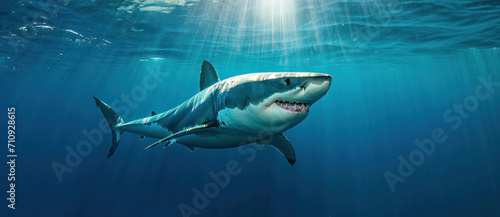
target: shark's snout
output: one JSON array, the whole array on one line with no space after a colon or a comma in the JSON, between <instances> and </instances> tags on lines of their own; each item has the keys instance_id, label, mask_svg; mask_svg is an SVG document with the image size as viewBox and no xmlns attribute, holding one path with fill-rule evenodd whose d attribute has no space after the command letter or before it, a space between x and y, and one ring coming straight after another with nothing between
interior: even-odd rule
<instances>
[{"instance_id":1,"label":"shark's snout","mask_svg":"<svg viewBox=\"0 0 500 217\"><path fill-rule=\"evenodd\" d=\"M326 74L318 74L318 76L312 77L308 79L305 80L301 87L304 92L305 92L305 96L310 100L314 102L318 100L325 95L326 95L330 87L331 83L331 76Z\"/></svg>"}]
</instances>

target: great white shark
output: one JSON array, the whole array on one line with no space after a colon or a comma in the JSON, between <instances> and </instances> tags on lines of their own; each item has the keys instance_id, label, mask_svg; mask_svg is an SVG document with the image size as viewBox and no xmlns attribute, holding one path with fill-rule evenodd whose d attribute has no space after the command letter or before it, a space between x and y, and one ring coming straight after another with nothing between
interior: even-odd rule
<instances>
[{"instance_id":1,"label":"great white shark","mask_svg":"<svg viewBox=\"0 0 500 217\"><path fill-rule=\"evenodd\" d=\"M142 138L147 137L160 139L146 148L147 149L165 142L165 147L174 143L183 144L193 152L196 147L214 149L229 148L254 143L272 146L281 152L292 166L296 161L295 152L290 142L282 133L301 122L308 116L311 106L328 92L331 82L331 76L327 74L298 72L268 73L255 73L236 76L221 81L215 69L211 63L204 61L201 68L200 77L200 92L176 107L165 112L157 114L153 112L151 116L125 123L121 117L108 105L94 96L96 104L101 110L109 125L113 135L111 147L108 154L108 159L116 151L122 132L129 132L137 134Z\"/></svg>"}]
</instances>

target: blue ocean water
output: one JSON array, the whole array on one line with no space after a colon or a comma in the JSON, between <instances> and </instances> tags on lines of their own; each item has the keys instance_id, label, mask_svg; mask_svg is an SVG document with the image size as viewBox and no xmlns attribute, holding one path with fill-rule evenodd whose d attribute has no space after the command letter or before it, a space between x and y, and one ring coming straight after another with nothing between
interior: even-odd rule
<instances>
[{"instance_id":1,"label":"blue ocean water","mask_svg":"<svg viewBox=\"0 0 500 217\"><path fill-rule=\"evenodd\" d=\"M338 0L209 0L161 0L26 1L3 1L0 10L0 106L2 112L2 161L9 162L7 142L8 108L15 107L16 125L15 210L8 208L9 200L3 199L2 216L319 216L500 216L500 1L463 0L459 1ZM322 72L333 76L330 92L314 105L307 119L285 133L295 148L297 162L293 167L272 147L247 146L242 149L198 149L193 152L180 145L144 150L154 139L139 140L138 135L124 134L116 152L110 159L106 158L111 142L111 133L101 126L104 119L91 96L96 96L113 106L126 122L170 109L197 93L200 66L203 60L211 61L222 79L251 72ZM9 164L2 163L0 168L2 198L9 198ZM213 178L215 174L228 174L228 164L233 173L228 180Z\"/></svg>"}]
</instances>

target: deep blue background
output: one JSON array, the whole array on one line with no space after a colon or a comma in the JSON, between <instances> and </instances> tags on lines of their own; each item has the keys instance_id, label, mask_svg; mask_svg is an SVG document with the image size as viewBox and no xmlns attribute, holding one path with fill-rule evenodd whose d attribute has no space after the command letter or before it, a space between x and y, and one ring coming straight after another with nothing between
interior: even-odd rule
<instances>
[{"instance_id":1,"label":"deep blue background","mask_svg":"<svg viewBox=\"0 0 500 217\"><path fill-rule=\"evenodd\" d=\"M182 203L192 206L193 188L201 189L213 180L208 173L222 171L230 161L237 161L241 171L197 216L500 216L500 86L477 107L456 131L443 118L443 113L475 93L479 75L500 82L500 7L497 1L428 1L404 3L400 1L231 1L149 1L141 4L137 1L57 1L47 4L26 1L2 2L0 34L0 110L5 112L0 119L6 127L7 106L15 106L17 118L16 211L1 207L2 216L182 216L177 206ZM143 79L148 75L162 76L155 88L146 91L134 108L118 111L126 121L147 116L151 111L164 112L197 93L200 66L203 60L210 60L223 78L247 73L269 71L307 71L327 73L333 76L330 93L313 106L308 119L285 133L295 147L298 162L292 167L274 148L266 147L250 162L236 149L211 150L199 149L192 152L180 145L144 150L154 139L139 140L138 135L124 134L113 158L106 159L112 136L106 130L102 139L71 173L65 173L59 181L52 167L53 162L66 163L67 148L76 149L78 142L89 140L81 131L98 129L103 118L92 97L96 96L110 104L125 94L133 94L143 86ZM409 154L418 148L412 141L428 139L435 128L442 128L448 137L404 182L396 184L396 190L392 193L383 175L387 170L397 174L400 155L407 159ZM7 164L0 165L1 193L7 190ZM7 153L6 145L1 148L2 160ZM4 129L0 134L6 142L7 133Z\"/></svg>"}]
</instances>

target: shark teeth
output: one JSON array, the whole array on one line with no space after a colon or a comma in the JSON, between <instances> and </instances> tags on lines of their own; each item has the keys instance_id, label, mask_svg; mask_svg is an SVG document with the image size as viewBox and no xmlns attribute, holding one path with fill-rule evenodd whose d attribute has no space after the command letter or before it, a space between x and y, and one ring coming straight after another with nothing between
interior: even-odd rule
<instances>
[{"instance_id":1,"label":"shark teeth","mask_svg":"<svg viewBox=\"0 0 500 217\"><path fill-rule=\"evenodd\" d=\"M274 102L277 105L281 108L283 109L294 113L309 112L311 104L307 103L303 103L290 101L284 101L278 100Z\"/></svg>"}]
</instances>

